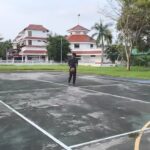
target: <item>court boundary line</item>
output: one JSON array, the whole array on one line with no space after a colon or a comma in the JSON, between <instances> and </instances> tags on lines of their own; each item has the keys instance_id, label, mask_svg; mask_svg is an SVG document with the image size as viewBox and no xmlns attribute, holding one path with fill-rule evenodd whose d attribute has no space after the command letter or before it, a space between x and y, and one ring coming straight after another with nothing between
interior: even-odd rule
<instances>
[{"instance_id":1,"label":"court boundary line","mask_svg":"<svg viewBox=\"0 0 150 150\"><path fill-rule=\"evenodd\" d=\"M118 83L114 84L116 83L112 84L105 85L107 84L101 85L99 84L95 85L91 85L81 86L77 86L82 88L83 86L83 88L86 87L101 87L105 86L103 87L107 86L120 85L120 83L116 84Z\"/></svg>"},{"instance_id":2,"label":"court boundary line","mask_svg":"<svg viewBox=\"0 0 150 150\"><path fill-rule=\"evenodd\" d=\"M121 96L113 94L102 92L97 91L89 89L83 87L83 88L79 86L75 87L77 86L73 87L74 88L79 88L89 91L96 93L101 93L99 94L107 95L119 98L124 99L128 99L130 101L135 102L139 102L145 104L150 104L150 102L145 101L138 99L131 98L129 97ZM52 83L60 85L63 85L67 87L71 87L70 86L62 83L52 82L54 81L41 80L37 80L37 79L34 81L39 81L43 82Z\"/></svg>"},{"instance_id":3,"label":"court boundary line","mask_svg":"<svg viewBox=\"0 0 150 150\"><path fill-rule=\"evenodd\" d=\"M146 83L138 82L135 80L142 80L146 81L146 78L145 80L143 79L138 79L138 78L134 80L134 77L133 79L129 78L128 80L128 78L122 79L118 77L114 77L114 78L110 76L110 77L105 76L107 77L100 75L101 76L95 75L91 75L93 74L89 75L91 74L87 75L89 74L78 74L79 77L82 76L80 77L84 76L93 76L97 78L106 80L110 80L118 82L126 82L136 84L148 86L150 86L150 85ZM68 75L68 73L64 72L59 72L55 71L57 72L53 71L55 72L46 72L49 73L61 73L61 75ZM54 76L60 76L60 74L51 74ZM7 72L3 72L4 74ZM87 78L89 77L85 77ZM149 80L148 78L147 80Z\"/></svg>"},{"instance_id":4,"label":"court boundary line","mask_svg":"<svg viewBox=\"0 0 150 150\"><path fill-rule=\"evenodd\" d=\"M22 114L17 111L13 108L5 103L1 100L0 101L1 105L2 104L7 108L13 112L21 118L27 122L32 126L48 137L56 143L66 150L73 150L68 146L66 145L62 142L49 133L38 125L36 124L32 121L26 117Z\"/></svg>"},{"instance_id":5,"label":"court boundary line","mask_svg":"<svg viewBox=\"0 0 150 150\"><path fill-rule=\"evenodd\" d=\"M131 98L129 97L121 96L113 94L102 92L97 91L89 89L83 88L82 87L80 88L88 91L100 93L104 95L107 95L119 98L124 99L128 99L128 101L137 102L143 103L146 104L150 104L150 102L145 101L138 99Z\"/></svg>"},{"instance_id":6,"label":"court boundary line","mask_svg":"<svg viewBox=\"0 0 150 150\"><path fill-rule=\"evenodd\" d=\"M98 140L98 142L107 140L112 139L114 139L118 137L116 136L121 137L125 135L129 135L130 134L139 132L141 130L134 130L136 131L126 132L128 133L119 134L114 136L103 138L104 139L99 139L91 141L83 143L70 146L67 146L67 148L70 148L66 150L71 150L71 148L75 148L75 146L80 147L76 145L78 145L85 146L82 144L88 145L90 144L84 144L87 143L93 144L91 142L97 143ZM117 96L119 95L114 95L109 93L105 93L93 90L88 90L90 89L83 88L79 86L78 87L85 90L87 90L92 91L96 93L101 93L107 95L115 96L116 98L116 96L122 98L130 99L134 100L138 101L137 100L141 102L145 102L146 101L131 98L127 97ZM68 85L55 82L43 80L34 80L36 81L40 81L49 83L53 83L59 85L61 85L69 87ZM4 106L6 105L8 104L6 104L2 101L0 99L0 104L1 102ZM47 136L52 140L52 138L50 138L47 134ZM75 87L74 87L72 88L77 88ZM29 120L30 121L32 122L33 121ZM60 140L56 139L57 140L59 141ZM66 146L63 142L62 144L64 144ZM11 108L9 105L8 106ZM7 105L6 107L8 108ZM14 110L17 112L15 109ZM25 115L24 117L26 118ZM21 118L23 119L22 116ZM37 126L39 127L38 124ZM42 129L41 126L40 128ZM38 130L40 131L39 128ZM43 130L45 131L44 128ZM56 143L58 144L57 141Z\"/></svg>"},{"instance_id":7,"label":"court boundary line","mask_svg":"<svg viewBox=\"0 0 150 150\"><path fill-rule=\"evenodd\" d=\"M137 133L141 131L141 129L137 130L133 130L135 131L126 132L121 134L119 134L112 136L104 138L94 140L87 142L82 143L74 145L71 145L70 148L73 148L71 149L84 146L88 145L93 144L104 141L114 139L121 137L122 137L132 134ZM146 130L145 128L145 131L150 130L148 127Z\"/></svg>"},{"instance_id":8,"label":"court boundary line","mask_svg":"<svg viewBox=\"0 0 150 150\"><path fill-rule=\"evenodd\" d=\"M126 82L140 85L150 86L150 85L146 83L142 83L135 81L138 80L138 79L133 80L131 79L127 79L129 78L125 79L127 78L123 79L117 79L117 77L115 78L116 77L112 78L106 77L106 78L102 76L100 76L94 75L96 77L100 78L98 79L111 80L117 82ZM87 74L79 74L79 79L81 75L81 78L83 76L87 76L85 75L90 76ZM63 73L62 75L69 75L67 73ZM61 75L56 75L56 74L54 75L59 76ZM90 77L85 77L88 78ZM92 76L94 76L92 75L90 75ZM61 72L60 71L60 73L61 73ZM119 78L119 77L118 76L118 78ZM141 79L141 80L142 80L143 79ZM149 80L149 79L148 78L148 80ZM140 79L139 79L139 80L140 80Z\"/></svg>"},{"instance_id":9,"label":"court boundary line","mask_svg":"<svg viewBox=\"0 0 150 150\"><path fill-rule=\"evenodd\" d=\"M145 83L138 82L136 80L138 80L138 79L132 80L132 79L126 79L126 78L125 79L117 79L117 77L116 78L109 78L109 77L97 76L97 75L94 75L94 77L100 78L99 79L104 79L104 80L112 80L112 81L116 81L116 82L128 82L128 83L139 84L139 85L146 85L146 86L150 86L149 84ZM89 77L86 77L89 78ZM147 81L145 80L145 81ZM118 78L119 78L119 77ZM139 79L140 80L140 79ZM141 80L142 80L142 79ZM149 80L149 79L148 79Z\"/></svg>"},{"instance_id":10,"label":"court boundary line","mask_svg":"<svg viewBox=\"0 0 150 150\"><path fill-rule=\"evenodd\" d=\"M38 79L32 79L35 81L39 81L49 83L51 83L59 85L67 86L69 85L64 84L51 81L44 80Z\"/></svg>"},{"instance_id":11,"label":"court boundary line","mask_svg":"<svg viewBox=\"0 0 150 150\"><path fill-rule=\"evenodd\" d=\"M24 90L14 90L4 91L0 91L0 94L10 93L15 92L23 92L28 91L26 92L31 91L38 91L39 89L39 91L51 89L53 90L54 89L63 89L65 87L60 87L56 88L48 88L38 89Z\"/></svg>"}]
</instances>

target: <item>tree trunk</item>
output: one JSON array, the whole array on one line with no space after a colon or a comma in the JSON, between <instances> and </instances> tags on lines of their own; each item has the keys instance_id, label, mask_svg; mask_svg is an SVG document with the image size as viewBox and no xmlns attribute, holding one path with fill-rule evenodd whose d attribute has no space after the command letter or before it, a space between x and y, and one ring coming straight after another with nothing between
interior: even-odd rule
<instances>
[{"instance_id":1,"label":"tree trunk","mask_svg":"<svg viewBox=\"0 0 150 150\"><path fill-rule=\"evenodd\" d=\"M101 67L103 64L103 58L104 54L103 56L104 50L104 40L102 36L102 49L101 62Z\"/></svg>"},{"instance_id":2,"label":"tree trunk","mask_svg":"<svg viewBox=\"0 0 150 150\"><path fill-rule=\"evenodd\" d=\"M131 68L129 67L131 67L130 64L131 59L129 55L127 57L127 69L129 72Z\"/></svg>"},{"instance_id":3,"label":"tree trunk","mask_svg":"<svg viewBox=\"0 0 150 150\"><path fill-rule=\"evenodd\" d=\"M125 49L127 62L127 66L126 66L128 71L130 71L131 67L130 69L131 55L132 47L132 43L129 41L129 37L125 37ZM130 42L130 46L128 46L128 43Z\"/></svg>"}]
</instances>

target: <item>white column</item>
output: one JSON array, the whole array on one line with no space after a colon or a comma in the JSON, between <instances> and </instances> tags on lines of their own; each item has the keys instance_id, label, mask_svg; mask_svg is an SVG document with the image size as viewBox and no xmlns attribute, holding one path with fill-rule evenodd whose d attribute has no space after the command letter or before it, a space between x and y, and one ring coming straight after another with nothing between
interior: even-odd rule
<instances>
[{"instance_id":1,"label":"white column","mask_svg":"<svg viewBox=\"0 0 150 150\"><path fill-rule=\"evenodd\" d=\"M13 56L12 63L14 63L14 58Z\"/></svg>"},{"instance_id":2,"label":"white column","mask_svg":"<svg viewBox=\"0 0 150 150\"><path fill-rule=\"evenodd\" d=\"M48 56L45 56L45 62L48 62Z\"/></svg>"},{"instance_id":3,"label":"white column","mask_svg":"<svg viewBox=\"0 0 150 150\"><path fill-rule=\"evenodd\" d=\"M28 58L26 54L25 58L25 62L28 62Z\"/></svg>"},{"instance_id":4,"label":"white column","mask_svg":"<svg viewBox=\"0 0 150 150\"><path fill-rule=\"evenodd\" d=\"M23 61L23 54L22 56L22 63Z\"/></svg>"}]
</instances>

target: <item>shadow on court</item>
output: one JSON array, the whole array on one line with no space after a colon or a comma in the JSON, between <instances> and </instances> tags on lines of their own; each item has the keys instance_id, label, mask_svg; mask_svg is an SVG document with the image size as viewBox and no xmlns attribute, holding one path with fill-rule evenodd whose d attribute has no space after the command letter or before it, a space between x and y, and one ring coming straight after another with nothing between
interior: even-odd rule
<instances>
[{"instance_id":1,"label":"shadow on court","mask_svg":"<svg viewBox=\"0 0 150 150\"><path fill-rule=\"evenodd\" d=\"M75 87L67 85L67 74L54 72L55 73L18 73L0 74L0 100L39 126L60 141L69 146L104 138L140 129L144 124L150 120L150 86L147 84L141 84L134 82L127 82L119 80L107 79L96 76L92 76L82 75L78 76L76 85ZM23 150L27 149L30 150L34 149L39 150L62 150L61 146L49 138L43 133L39 131L30 124L18 116L18 115L7 108L2 104L0 104L0 149L7 150ZM118 150L133 149L134 141L133 137L126 136L117 138L79 147L75 149L92 150L96 150L100 148L100 145L105 150ZM146 150L147 142L142 150ZM148 136L146 136L144 141L148 141Z\"/></svg>"}]
</instances>

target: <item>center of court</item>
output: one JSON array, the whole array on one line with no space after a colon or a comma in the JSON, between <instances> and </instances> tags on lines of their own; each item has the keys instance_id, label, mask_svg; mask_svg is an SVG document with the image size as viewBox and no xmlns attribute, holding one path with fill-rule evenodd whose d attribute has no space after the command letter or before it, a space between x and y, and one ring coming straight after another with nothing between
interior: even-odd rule
<instances>
[{"instance_id":1,"label":"center of court","mask_svg":"<svg viewBox=\"0 0 150 150\"><path fill-rule=\"evenodd\" d=\"M107 78L98 76L78 75L76 86L68 86L67 81L68 74L57 72L50 73L12 73L8 74L4 73L0 75L0 108L0 133L2 137L0 140L0 149L6 150L15 150L19 144L19 150L23 150L25 147L29 149L34 146L36 150L61 149L84 149L89 150L93 149L89 145L99 142L108 149L113 146L120 145L125 142L130 143L127 145L133 147L134 138L132 137L128 138L131 133L136 133L144 124L150 120L150 88L149 84L143 84L141 83ZM117 141L109 144L108 148L106 147L106 143L110 142L110 140ZM38 145L36 141L40 141ZM13 147L14 143L16 147Z\"/></svg>"}]
</instances>

